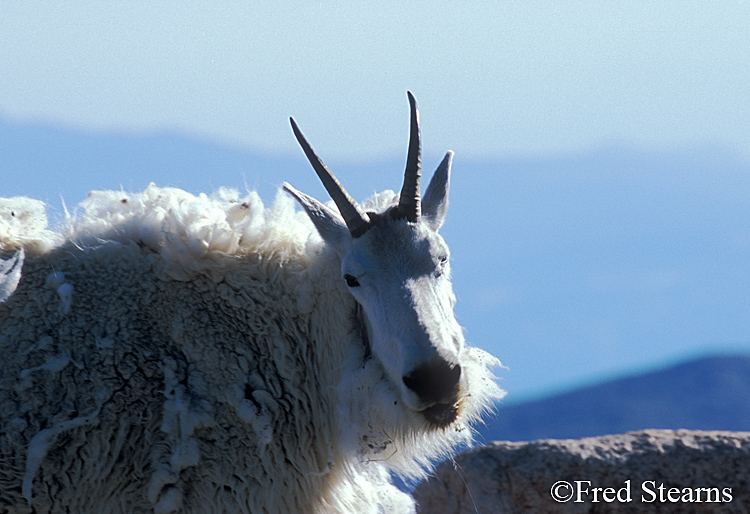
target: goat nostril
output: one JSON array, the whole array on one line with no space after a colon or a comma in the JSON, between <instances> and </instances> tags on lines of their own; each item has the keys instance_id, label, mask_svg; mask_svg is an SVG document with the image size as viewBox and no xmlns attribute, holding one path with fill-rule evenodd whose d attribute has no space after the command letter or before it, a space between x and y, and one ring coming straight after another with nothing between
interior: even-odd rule
<instances>
[{"instance_id":1,"label":"goat nostril","mask_svg":"<svg viewBox=\"0 0 750 514\"><path fill-rule=\"evenodd\" d=\"M439 402L443 402L455 396L457 392L461 374L461 367L457 364L451 367L446 361L438 361L421 367L409 374L402 377L405 386L415 393L422 401L435 403Z\"/></svg>"}]
</instances>

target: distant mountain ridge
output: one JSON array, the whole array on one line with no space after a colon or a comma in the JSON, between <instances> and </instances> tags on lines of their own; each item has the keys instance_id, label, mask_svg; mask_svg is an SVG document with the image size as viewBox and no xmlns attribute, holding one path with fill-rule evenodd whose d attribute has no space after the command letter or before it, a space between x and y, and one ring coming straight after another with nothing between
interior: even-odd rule
<instances>
[{"instance_id":1,"label":"distant mountain ridge","mask_svg":"<svg viewBox=\"0 0 750 514\"><path fill-rule=\"evenodd\" d=\"M495 440L522 441L541 439L566 439L615 434L644 429L680 429L750 431L750 355L740 354L699 358L663 369L622 378L542 399L505 407L501 403L495 417L479 430L484 443Z\"/></svg>"},{"instance_id":2,"label":"distant mountain ridge","mask_svg":"<svg viewBox=\"0 0 750 514\"><path fill-rule=\"evenodd\" d=\"M45 191L40 199L57 204L59 193L70 206L84 199L91 189L123 189L127 191L141 191L151 181L163 186L170 185L196 192L210 192L221 186L241 187L245 174L250 175L252 187L271 194L284 179L283 170L291 167L292 160L277 156L268 156L223 144L203 140L173 131L134 133L111 131L89 131L52 125L16 122L4 119L0 112L0 166L4 172L3 196L22 195L39 196L38 190ZM268 178L258 183L252 183L252 176ZM29 183L29 178L33 181L44 180L43 184Z\"/></svg>"}]
</instances>

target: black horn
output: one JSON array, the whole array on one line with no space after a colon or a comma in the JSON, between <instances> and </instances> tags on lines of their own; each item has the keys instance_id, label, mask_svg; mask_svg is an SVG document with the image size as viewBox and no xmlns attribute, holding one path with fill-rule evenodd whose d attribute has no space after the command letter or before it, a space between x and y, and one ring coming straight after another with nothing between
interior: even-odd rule
<instances>
[{"instance_id":1,"label":"black horn","mask_svg":"<svg viewBox=\"0 0 750 514\"><path fill-rule=\"evenodd\" d=\"M421 209L420 187L421 167L421 143L420 138L419 115L414 97L411 92L407 92L411 109L410 135L406 166L403 186L400 195L398 210L400 216L405 218L411 222L416 222L419 217Z\"/></svg>"},{"instance_id":2,"label":"black horn","mask_svg":"<svg viewBox=\"0 0 750 514\"><path fill-rule=\"evenodd\" d=\"M358 204L346 191L342 185L314 151L301 132L294 120L290 118L291 123L294 134L315 171L337 207L347 226L352 236L356 238L365 233L371 227L369 217Z\"/></svg>"}]
</instances>

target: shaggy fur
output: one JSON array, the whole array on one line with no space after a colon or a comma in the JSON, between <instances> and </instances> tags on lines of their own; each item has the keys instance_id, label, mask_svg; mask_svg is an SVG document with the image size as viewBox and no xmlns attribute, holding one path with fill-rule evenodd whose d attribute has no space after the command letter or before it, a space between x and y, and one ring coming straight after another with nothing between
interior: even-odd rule
<instances>
[{"instance_id":1,"label":"shaggy fur","mask_svg":"<svg viewBox=\"0 0 750 514\"><path fill-rule=\"evenodd\" d=\"M466 347L461 360L468 393L457 421L442 430L415 422L367 345L360 310L340 277L340 258L324 244L304 213L295 211L292 199L282 193L267 210L254 192L242 199L235 191L221 190L210 197L150 185L143 193L93 192L63 224L59 232L49 231L42 203L25 198L0 200L0 488L0 513L258 513L411 512L414 508L411 498L390 484L389 471L417 480L431 463L471 441L471 425L501 393L488 369L499 361L479 349ZM364 208L381 213L397 199L388 191L372 198Z\"/></svg>"}]
</instances>

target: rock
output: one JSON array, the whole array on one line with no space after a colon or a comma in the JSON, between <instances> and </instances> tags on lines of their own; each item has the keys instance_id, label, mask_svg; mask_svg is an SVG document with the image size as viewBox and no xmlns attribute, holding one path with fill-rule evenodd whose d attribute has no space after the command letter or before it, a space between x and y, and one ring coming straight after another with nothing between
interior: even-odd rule
<instances>
[{"instance_id":1,"label":"rock","mask_svg":"<svg viewBox=\"0 0 750 514\"><path fill-rule=\"evenodd\" d=\"M542 440L530 442L495 442L466 452L438 466L435 475L419 485L413 494L419 505L418 512L422 514L581 513L750 513L750 432L736 432L673 430L647 430L617 435L570 440Z\"/></svg>"}]
</instances>

